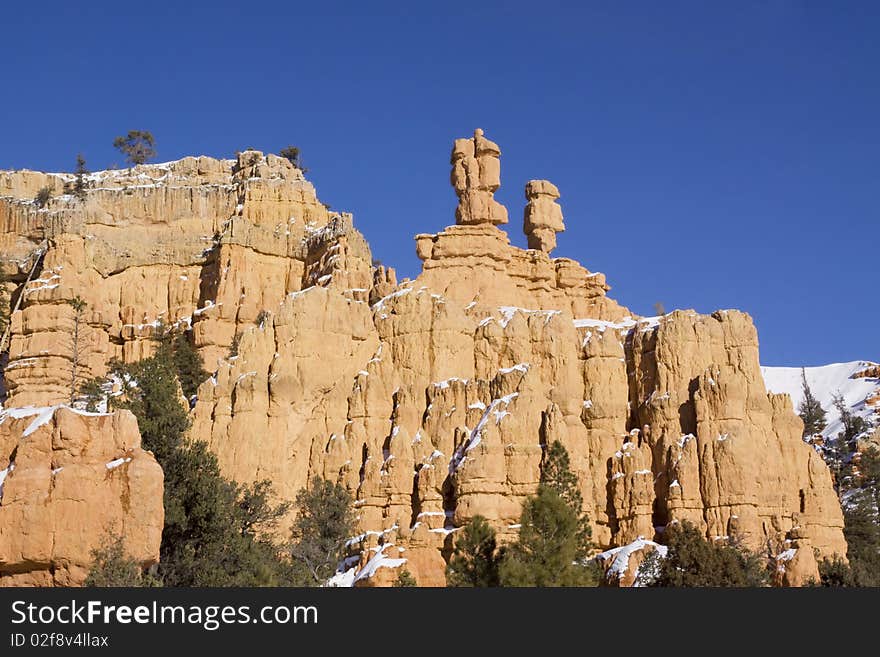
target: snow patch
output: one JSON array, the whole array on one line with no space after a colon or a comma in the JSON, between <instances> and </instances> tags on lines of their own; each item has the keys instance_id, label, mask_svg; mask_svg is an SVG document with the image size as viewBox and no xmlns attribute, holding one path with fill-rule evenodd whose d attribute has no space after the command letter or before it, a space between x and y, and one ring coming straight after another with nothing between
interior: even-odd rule
<instances>
[{"instance_id":1,"label":"snow patch","mask_svg":"<svg viewBox=\"0 0 880 657\"><path fill-rule=\"evenodd\" d=\"M83 416L93 416L97 417L111 415L110 413L96 412L90 412L77 409L64 404L44 407L36 407L32 406L6 409L0 412L0 425L4 422L7 417L14 419L18 419L30 417L35 417L22 434L22 438L28 437L51 420L56 410L64 408Z\"/></svg>"},{"instance_id":2,"label":"snow patch","mask_svg":"<svg viewBox=\"0 0 880 657\"><path fill-rule=\"evenodd\" d=\"M668 551L667 547L645 539L640 537L635 541L626 545L608 550L599 554L596 558L605 561L609 559L613 559L610 566L607 571L608 576L614 575L618 579L628 571L630 556L635 552L650 546L659 553L661 558L665 558Z\"/></svg>"},{"instance_id":3,"label":"snow patch","mask_svg":"<svg viewBox=\"0 0 880 657\"><path fill-rule=\"evenodd\" d=\"M390 568L398 568L408 561L404 558L392 558L385 555L385 550L393 545L392 543L387 543L372 549L376 552L358 573L353 578L352 584L358 581L372 577L379 568L387 567Z\"/></svg>"},{"instance_id":4,"label":"snow patch","mask_svg":"<svg viewBox=\"0 0 880 657\"><path fill-rule=\"evenodd\" d=\"M3 487L5 480L9 474L11 474L15 467L14 463L10 463L4 470L0 470L0 499L2 499L3 491Z\"/></svg>"},{"instance_id":5,"label":"snow patch","mask_svg":"<svg viewBox=\"0 0 880 657\"><path fill-rule=\"evenodd\" d=\"M854 378L854 375L878 364L868 361L853 361L816 367L803 368L807 381L813 395L820 403L826 412L827 425L822 434L825 438L835 438L843 429L839 411L833 406L832 397L839 392L852 413L859 416L876 425L880 419L880 408L877 403L869 403L868 399L880 397L880 379L867 377ZM801 367L760 367L768 391L779 394L786 393L791 397L795 413L803 399Z\"/></svg>"}]
</instances>

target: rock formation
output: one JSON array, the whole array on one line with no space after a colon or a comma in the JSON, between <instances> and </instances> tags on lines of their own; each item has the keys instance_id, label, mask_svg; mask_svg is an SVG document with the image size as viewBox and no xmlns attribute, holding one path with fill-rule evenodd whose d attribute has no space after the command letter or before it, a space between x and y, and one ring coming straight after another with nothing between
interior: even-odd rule
<instances>
[{"instance_id":1,"label":"rock formation","mask_svg":"<svg viewBox=\"0 0 880 657\"><path fill-rule=\"evenodd\" d=\"M247 150L234 161L200 158L93 174L85 203L61 194L40 210L30 199L42 185L61 192L71 176L25 172L0 173L0 236L6 267L24 300L12 319L5 408L69 401L75 316L68 300L78 295L89 303L80 320L79 363L86 376L103 375L111 358L133 361L151 352L151 334L160 321L190 330L212 376L200 386L192 411L191 437L207 441L227 475L245 483L270 478L279 497L290 500L314 474L343 482L355 495L362 533L355 542L362 559L341 581L358 586L388 584L403 562L422 585L442 585L455 531L477 513L489 518L504 541L514 537L522 500L536 490L543 451L555 439L568 447L600 548L609 549L656 538L657 527L679 520L692 520L711 538L736 533L753 546L778 545L778 554L843 554L842 518L826 464L800 437L800 422L786 396L767 394L760 374L756 331L748 314L723 310L709 316L683 311L642 319L607 296L605 278L568 259L548 256L562 223L555 187L541 180L528 183L530 250L516 249L497 225L507 222L507 212L492 196L499 184L499 148L477 131L474 138L454 142L452 183L460 200L454 227L415 238L424 269L415 280L398 283L393 270L373 266L369 247L347 215L328 212L300 171L283 159ZM37 277L26 281L34 257L40 258ZM33 255L45 237L46 254Z\"/></svg>"},{"instance_id":2,"label":"rock formation","mask_svg":"<svg viewBox=\"0 0 880 657\"><path fill-rule=\"evenodd\" d=\"M544 180L531 180L526 184L525 193L527 203L524 214L524 231L528 239L529 249L535 249L549 254L557 245L556 234L565 230L561 208L556 201L560 195L557 187L548 181Z\"/></svg>"},{"instance_id":3,"label":"rock formation","mask_svg":"<svg viewBox=\"0 0 880 657\"><path fill-rule=\"evenodd\" d=\"M140 449L140 437L135 417L126 410L110 414L90 414L61 407L10 409L0 414L0 510L0 586L79 585L85 578L92 560L92 551L106 545L111 536L120 536L127 553L145 565L157 563L163 524L163 473L152 455Z\"/></svg>"},{"instance_id":4,"label":"rock formation","mask_svg":"<svg viewBox=\"0 0 880 657\"><path fill-rule=\"evenodd\" d=\"M456 139L451 156L452 171L451 181L460 201L456 211L456 221L458 225L505 224L509 221L506 208L494 200L494 193L500 186L500 148L494 143L485 138L481 129L476 129L472 139Z\"/></svg>"}]
</instances>

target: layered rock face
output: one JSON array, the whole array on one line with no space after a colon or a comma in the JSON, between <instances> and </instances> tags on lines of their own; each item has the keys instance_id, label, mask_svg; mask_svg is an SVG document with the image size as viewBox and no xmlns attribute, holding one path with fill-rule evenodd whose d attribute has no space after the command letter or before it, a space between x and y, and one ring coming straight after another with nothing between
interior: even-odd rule
<instances>
[{"instance_id":1,"label":"layered rock face","mask_svg":"<svg viewBox=\"0 0 880 657\"><path fill-rule=\"evenodd\" d=\"M163 522L163 472L151 454L140 449L140 437L135 417L126 410L110 414L87 414L62 407L7 410L0 415L0 488L0 586L24 586L79 585L84 581L93 558L92 550L103 548L113 536L121 536L126 552L146 566L158 562Z\"/></svg>"},{"instance_id":2,"label":"layered rock face","mask_svg":"<svg viewBox=\"0 0 880 657\"><path fill-rule=\"evenodd\" d=\"M234 161L202 157L89 175L85 202L61 193L40 209L31 199L34 188L48 187L60 193L73 181L72 175L14 172L0 176L0 194L19 195L0 199L0 216L5 271L21 284L21 309L12 315L12 333L6 377L8 407L69 402L75 359L80 380L103 375L112 357L131 362L150 354L150 339L158 324L195 326L208 368L215 369L218 359L227 356L239 326L253 323L261 311L276 308L287 293L313 284L326 285L337 271L349 288L369 288L371 276L368 247L351 227L351 216L329 212L317 199L314 189L286 159L246 150ZM87 303L79 321L69 301L77 296ZM25 279L38 257L38 274L30 280Z\"/></svg>"},{"instance_id":3,"label":"layered rock face","mask_svg":"<svg viewBox=\"0 0 880 657\"><path fill-rule=\"evenodd\" d=\"M24 302L13 318L6 407L67 401L73 357L91 375L103 374L111 356L131 361L148 354L157 320L190 328L212 376L200 386L192 411L191 437L208 441L226 474L242 482L271 479L280 498L289 499L315 475L341 481L354 493L363 534L351 545L363 555L345 581L359 585L387 585L404 563L422 585L441 585L456 529L478 513L490 519L504 541L514 537L523 499L535 491L545 446L560 439L573 459L598 545L607 549L654 537L671 521L691 519L711 538L735 533L756 548L767 544L815 569L814 548L820 555L843 554L842 519L826 465L801 438L800 424L787 397L767 394L760 374L756 330L747 314L729 310L706 316L683 310L658 318L640 318L607 296L605 278L568 259L548 256L563 225L556 187L544 180L527 185L526 231L533 249L514 248L498 225L507 222L507 212L492 196L500 183L499 148L477 131L474 138L454 142L451 181L460 201L454 227L415 238L424 269L416 280L398 283L392 270L371 267L370 249L346 215L328 213L300 172L279 158L246 151L235 162L197 158L95 175L85 203L61 196L41 211L28 201L3 198L0 207ZM0 193L23 195L46 180L19 173L0 178ZM25 284L29 253L48 224L52 227L36 279ZM76 295L89 303L79 322L67 300ZM70 336L78 325L87 336L74 351Z\"/></svg>"}]
</instances>

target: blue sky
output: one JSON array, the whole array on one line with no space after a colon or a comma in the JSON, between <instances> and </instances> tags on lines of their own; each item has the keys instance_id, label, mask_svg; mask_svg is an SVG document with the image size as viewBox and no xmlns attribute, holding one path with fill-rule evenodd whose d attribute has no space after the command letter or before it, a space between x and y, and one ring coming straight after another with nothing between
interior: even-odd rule
<instances>
[{"instance_id":1,"label":"blue sky","mask_svg":"<svg viewBox=\"0 0 880 657\"><path fill-rule=\"evenodd\" d=\"M880 3L821 2L387 3L199 2L22 2L4 15L0 116L0 168L71 170L80 151L94 170L121 161L110 145L114 136L135 128L154 132L161 161L196 153L224 157L249 146L273 152L288 144L298 145L321 198L335 209L352 211L378 258L411 277L420 271L411 236L453 224L456 199L448 181L451 141L481 126L502 148L502 187L496 197L509 208L513 243L522 245L523 184L530 178L548 178L559 186L567 228L554 255L576 258L593 271L605 271L614 297L640 314L653 314L654 304L707 311L736 307L751 313L758 326L764 365L814 365L856 359L880 360L877 245L880 234Z\"/></svg>"}]
</instances>

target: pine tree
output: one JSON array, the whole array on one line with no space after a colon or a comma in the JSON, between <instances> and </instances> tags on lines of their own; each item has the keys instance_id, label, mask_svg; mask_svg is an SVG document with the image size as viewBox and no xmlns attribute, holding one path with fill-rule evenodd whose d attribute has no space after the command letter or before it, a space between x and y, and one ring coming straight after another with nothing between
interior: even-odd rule
<instances>
[{"instance_id":1,"label":"pine tree","mask_svg":"<svg viewBox=\"0 0 880 657\"><path fill-rule=\"evenodd\" d=\"M860 416L853 413L840 392L838 392L832 397L832 402L839 414L843 429L838 435L837 440L850 447L855 439L870 428L868 422Z\"/></svg>"},{"instance_id":2,"label":"pine tree","mask_svg":"<svg viewBox=\"0 0 880 657\"><path fill-rule=\"evenodd\" d=\"M35 197L34 201L39 208L44 208L52 197L52 190L49 186L45 186L39 189Z\"/></svg>"},{"instance_id":3,"label":"pine tree","mask_svg":"<svg viewBox=\"0 0 880 657\"><path fill-rule=\"evenodd\" d=\"M565 447L557 440L550 445L545 454L541 469L540 482L557 492L578 518L578 552L576 558L580 560L586 557L592 544L592 532L588 517L583 511L583 498L581 493L578 479L571 469L570 457Z\"/></svg>"},{"instance_id":4,"label":"pine tree","mask_svg":"<svg viewBox=\"0 0 880 657\"><path fill-rule=\"evenodd\" d=\"M664 535L667 545L667 556L661 559L656 551L645 560L651 560L647 568L652 572L652 581L644 583L650 586L661 587L754 587L767 586L768 574L761 556L734 544L708 541L694 525L688 522L667 525Z\"/></svg>"},{"instance_id":5,"label":"pine tree","mask_svg":"<svg viewBox=\"0 0 880 657\"><path fill-rule=\"evenodd\" d=\"M592 586L597 584L596 569L577 560L582 552L579 518L566 501L553 488L540 483L536 496L527 499L523 506L518 539L505 553L500 568L500 581L502 586L551 587Z\"/></svg>"},{"instance_id":6,"label":"pine tree","mask_svg":"<svg viewBox=\"0 0 880 657\"><path fill-rule=\"evenodd\" d=\"M447 587L499 587L499 574L500 556L497 551L495 532L483 516L476 515L458 532L453 552L446 569Z\"/></svg>"},{"instance_id":7,"label":"pine tree","mask_svg":"<svg viewBox=\"0 0 880 657\"><path fill-rule=\"evenodd\" d=\"M80 200L85 200L87 186L85 177L89 172L86 168L86 161L82 154L78 154L75 172L75 179L72 192L74 196Z\"/></svg>"},{"instance_id":8,"label":"pine tree","mask_svg":"<svg viewBox=\"0 0 880 657\"><path fill-rule=\"evenodd\" d=\"M91 554L93 561L86 579L83 585L87 587L137 587L156 584L149 576L145 576L143 566L125 552L122 536L111 532L105 539L101 547L92 550Z\"/></svg>"},{"instance_id":9,"label":"pine tree","mask_svg":"<svg viewBox=\"0 0 880 657\"><path fill-rule=\"evenodd\" d=\"M295 503L298 512L292 528L290 551L298 583L304 586L319 586L324 584L334 573L345 555L347 539L354 534L356 523L352 496L342 485L315 477L307 488L302 489L297 495Z\"/></svg>"},{"instance_id":10,"label":"pine tree","mask_svg":"<svg viewBox=\"0 0 880 657\"><path fill-rule=\"evenodd\" d=\"M855 586L880 587L880 449L872 447L858 456L858 474L854 477L853 486L848 495L844 508L844 534L848 547L848 556Z\"/></svg>"},{"instance_id":11,"label":"pine tree","mask_svg":"<svg viewBox=\"0 0 880 657\"><path fill-rule=\"evenodd\" d=\"M6 285L7 277L1 266L0 269L0 336L4 335L9 325L9 321L11 312L10 303L10 296Z\"/></svg>"},{"instance_id":12,"label":"pine tree","mask_svg":"<svg viewBox=\"0 0 880 657\"><path fill-rule=\"evenodd\" d=\"M803 398L798 407L798 413L804 424L803 437L808 438L822 433L826 426L826 412L823 408L818 400L814 397L807 381L804 368L802 368L802 386Z\"/></svg>"},{"instance_id":13,"label":"pine tree","mask_svg":"<svg viewBox=\"0 0 880 657\"><path fill-rule=\"evenodd\" d=\"M841 394L837 391L832 398L832 403L839 414L842 425L842 429L826 448L827 459L834 478L834 484L841 498L848 489L852 487L850 480L852 475L852 454L855 449L855 439L870 429L865 419L853 413Z\"/></svg>"},{"instance_id":14,"label":"pine tree","mask_svg":"<svg viewBox=\"0 0 880 657\"><path fill-rule=\"evenodd\" d=\"M187 399L191 399L196 393L200 384L211 375L204 369L202 360L190 338L189 332L177 332L171 340L175 369L183 391Z\"/></svg>"},{"instance_id":15,"label":"pine tree","mask_svg":"<svg viewBox=\"0 0 880 657\"><path fill-rule=\"evenodd\" d=\"M292 163L296 168L300 169L303 173L307 173L308 169L303 166L301 160L301 153L299 148L295 146L290 145L279 150L279 155Z\"/></svg>"},{"instance_id":16,"label":"pine tree","mask_svg":"<svg viewBox=\"0 0 880 657\"><path fill-rule=\"evenodd\" d=\"M854 587L859 585L855 580L851 564L846 561L839 556L833 558L824 560L818 564L820 579L818 583L813 582L823 587Z\"/></svg>"},{"instance_id":17,"label":"pine tree","mask_svg":"<svg viewBox=\"0 0 880 657\"><path fill-rule=\"evenodd\" d=\"M409 570L403 569L405 570L400 571L393 583L393 587L418 587L418 584L415 578Z\"/></svg>"},{"instance_id":18,"label":"pine tree","mask_svg":"<svg viewBox=\"0 0 880 657\"><path fill-rule=\"evenodd\" d=\"M263 533L286 509L270 505L271 492L264 481L249 487L242 487L222 476L216 457L202 441L185 441L185 433L189 425L187 411L181 401L172 340L161 340L153 357L130 365L114 364L113 372L124 382L123 396L113 399L114 406L130 409L138 419L144 449L152 451L164 472L165 490L164 498L165 518L157 574L165 586L273 586L291 584L293 575L290 565L282 556L282 549L272 541L271 532Z\"/></svg>"},{"instance_id":19,"label":"pine tree","mask_svg":"<svg viewBox=\"0 0 880 657\"><path fill-rule=\"evenodd\" d=\"M86 412L97 412L100 404L105 397L103 386L106 379L98 378L92 378L82 383L79 388L79 402L84 403Z\"/></svg>"},{"instance_id":20,"label":"pine tree","mask_svg":"<svg viewBox=\"0 0 880 657\"><path fill-rule=\"evenodd\" d=\"M113 146L119 150L126 157L126 161L133 166L142 164L156 156L155 145L155 140L152 134L148 131L132 130L125 136L119 136L114 139Z\"/></svg>"},{"instance_id":21,"label":"pine tree","mask_svg":"<svg viewBox=\"0 0 880 657\"><path fill-rule=\"evenodd\" d=\"M77 381L79 361L81 357L82 337L82 316L88 304L78 296L76 296L67 302L74 310L74 324L72 338L72 363L69 404L73 405L77 391Z\"/></svg>"}]
</instances>

